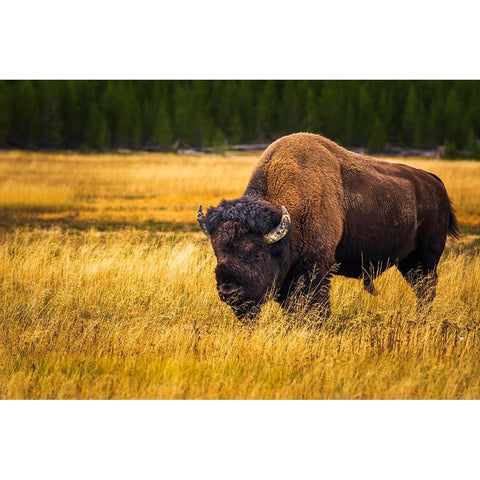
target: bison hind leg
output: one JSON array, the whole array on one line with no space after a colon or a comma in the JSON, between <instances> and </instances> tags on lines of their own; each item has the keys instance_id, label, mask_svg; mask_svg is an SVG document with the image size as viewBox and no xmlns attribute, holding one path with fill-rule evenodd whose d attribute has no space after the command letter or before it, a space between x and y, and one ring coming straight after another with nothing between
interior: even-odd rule
<instances>
[{"instance_id":1,"label":"bison hind leg","mask_svg":"<svg viewBox=\"0 0 480 480\"><path fill-rule=\"evenodd\" d=\"M411 286L417 298L417 313L430 313L432 303L436 295L436 286L438 281L437 268L438 258L421 256L417 252L413 252L410 256L398 263L398 268L405 279Z\"/></svg>"}]
</instances>

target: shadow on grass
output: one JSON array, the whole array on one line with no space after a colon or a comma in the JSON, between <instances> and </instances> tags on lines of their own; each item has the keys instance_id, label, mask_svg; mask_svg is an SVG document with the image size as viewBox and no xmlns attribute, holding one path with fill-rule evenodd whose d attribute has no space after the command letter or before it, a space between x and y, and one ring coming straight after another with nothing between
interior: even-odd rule
<instances>
[{"instance_id":1,"label":"shadow on grass","mask_svg":"<svg viewBox=\"0 0 480 480\"><path fill-rule=\"evenodd\" d=\"M464 241L456 242L446 246L445 253L448 255L452 253L455 254L465 254L471 256L480 256L480 238L471 238Z\"/></svg>"},{"instance_id":2,"label":"shadow on grass","mask_svg":"<svg viewBox=\"0 0 480 480\"><path fill-rule=\"evenodd\" d=\"M460 231L462 236L467 235L480 235L480 225L472 225L460 223Z\"/></svg>"},{"instance_id":3,"label":"shadow on grass","mask_svg":"<svg viewBox=\"0 0 480 480\"><path fill-rule=\"evenodd\" d=\"M63 230L71 229L81 231L96 229L100 231L114 231L129 228L166 232L199 232L200 230L196 222L181 222L159 221L151 219L142 220L134 219L107 219L99 218L79 219L79 211L74 211L70 208L52 208L38 207L14 208L0 207L0 228L7 230L13 230L20 227L33 228L48 228L57 227ZM480 235L480 225L461 224L460 229L463 237L470 235ZM459 243L455 242L446 248L446 250L458 251L459 248L470 248L470 242L461 247ZM42 218L42 214L49 214L49 218ZM476 248L478 244L474 243L471 247Z\"/></svg>"},{"instance_id":4,"label":"shadow on grass","mask_svg":"<svg viewBox=\"0 0 480 480\"><path fill-rule=\"evenodd\" d=\"M39 228L43 229L59 227L62 231L71 230L83 231L94 229L101 231L115 231L130 228L142 230L166 232L196 232L200 230L196 223L180 222L158 221L151 219L142 220L130 219L104 219L100 218L88 219L80 219L77 212L59 213L58 210L53 211L42 210L41 213L58 213L57 215L46 218L38 217L39 210L21 210L17 209L13 210L0 209L0 227L4 230L10 231L20 227L27 228Z\"/></svg>"}]
</instances>

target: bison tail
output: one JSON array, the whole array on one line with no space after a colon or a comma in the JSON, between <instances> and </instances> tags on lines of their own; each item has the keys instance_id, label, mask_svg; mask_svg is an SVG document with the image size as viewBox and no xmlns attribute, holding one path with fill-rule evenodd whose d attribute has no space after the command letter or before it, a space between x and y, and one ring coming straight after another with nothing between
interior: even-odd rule
<instances>
[{"instance_id":1,"label":"bison tail","mask_svg":"<svg viewBox=\"0 0 480 480\"><path fill-rule=\"evenodd\" d=\"M449 220L448 231L448 236L452 237L456 239L459 239L461 234L460 231L458 223L452 203L450 202Z\"/></svg>"}]
</instances>

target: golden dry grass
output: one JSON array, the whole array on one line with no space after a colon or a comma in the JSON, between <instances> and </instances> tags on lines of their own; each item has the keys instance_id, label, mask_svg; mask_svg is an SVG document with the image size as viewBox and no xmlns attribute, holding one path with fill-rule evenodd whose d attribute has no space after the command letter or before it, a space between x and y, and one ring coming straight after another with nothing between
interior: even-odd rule
<instances>
[{"instance_id":1,"label":"golden dry grass","mask_svg":"<svg viewBox=\"0 0 480 480\"><path fill-rule=\"evenodd\" d=\"M0 221L11 226L30 225L57 225L82 229L93 227L104 229L128 226L191 230L196 228L194 212L200 202L205 206L217 204L222 198L233 198L242 194L259 154L223 156L219 155L204 155L144 154L124 155L116 154L86 155L59 153L53 154L13 151L0 151ZM442 178L454 202L459 220L464 229L480 233L480 170L478 162L413 159L404 160L390 159L422 168L437 174Z\"/></svg>"},{"instance_id":2,"label":"golden dry grass","mask_svg":"<svg viewBox=\"0 0 480 480\"><path fill-rule=\"evenodd\" d=\"M168 231L173 224L180 228L196 228L194 212L200 202L208 205L217 203L221 198L239 195L246 185L255 160L254 156L231 157L208 155L190 156L142 154L128 156L117 154L94 155L60 154L44 154L12 151L0 153L0 182L7 184L5 195L0 188L0 209L9 210L4 217L6 223L18 225L26 224L58 224L84 228L94 226L102 228L133 225L161 227L165 223ZM31 202L29 208L22 211L18 208L12 213L12 207L24 204L29 191L43 192L42 199L30 194ZM49 208L45 208L45 198L50 200ZM59 195L61 188L70 195Z\"/></svg>"},{"instance_id":3,"label":"golden dry grass","mask_svg":"<svg viewBox=\"0 0 480 480\"><path fill-rule=\"evenodd\" d=\"M148 155L107 155L89 156L9 152L0 152L0 205L2 225L0 240L0 398L480 398L480 242L474 234L450 245L440 265L438 293L430 316L419 318L415 314L413 293L394 268L376 280L379 297L368 296L358 281L335 277L332 292L333 313L320 330L309 329L309 317L302 314L301 305L293 316L287 318L274 302L266 305L258 322L248 329L237 322L228 307L218 300L213 279L214 257L206 238L193 227L197 203L211 204L240 194L247 182L255 157ZM475 231L480 212L480 163L417 160L407 162L440 174L455 202L462 223Z\"/></svg>"}]
</instances>

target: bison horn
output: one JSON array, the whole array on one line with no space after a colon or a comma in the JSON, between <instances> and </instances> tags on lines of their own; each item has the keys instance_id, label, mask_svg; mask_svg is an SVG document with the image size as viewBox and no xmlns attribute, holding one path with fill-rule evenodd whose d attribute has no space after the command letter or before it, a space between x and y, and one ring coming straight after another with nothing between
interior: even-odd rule
<instances>
[{"instance_id":1,"label":"bison horn","mask_svg":"<svg viewBox=\"0 0 480 480\"><path fill-rule=\"evenodd\" d=\"M206 220L202 210L202 205L200 204L197 210L197 220L200 227L207 237L210 237L208 230L206 226Z\"/></svg>"},{"instance_id":2,"label":"bison horn","mask_svg":"<svg viewBox=\"0 0 480 480\"><path fill-rule=\"evenodd\" d=\"M286 208L282 205L282 217L280 223L272 230L268 233L264 235L265 242L268 244L272 244L279 241L288 233L291 223L290 216Z\"/></svg>"}]
</instances>

